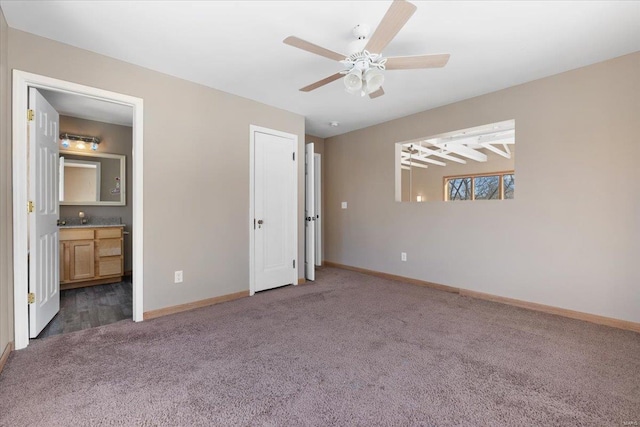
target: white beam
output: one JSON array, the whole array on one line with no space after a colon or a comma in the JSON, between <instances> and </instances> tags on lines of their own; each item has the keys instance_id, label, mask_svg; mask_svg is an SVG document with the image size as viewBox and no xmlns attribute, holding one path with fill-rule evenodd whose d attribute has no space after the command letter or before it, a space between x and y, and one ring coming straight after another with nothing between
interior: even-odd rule
<instances>
[{"instance_id":1,"label":"white beam","mask_svg":"<svg viewBox=\"0 0 640 427\"><path fill-rule=\"evenodd\" d=\"M423 164L410 162L406 161L402 161L401 165L406 166L422 168L426 169L428 166Z\"/></svg>"},{"instance_id":2,"label":"white beam","mask_svg":"<svg viewBox=\"0 0 640 427\"><path fill-rule=\"evenodd\" d=\"M511 159L511 157L510 153L504 152L488 143L481 143L482 147L491 151L505 158L510 159Z\"/></svg>"},{"instance_id":3,"label":"white beam","mask_svg":"<svg viewBox=\"0 0 640 427\"><path fill-rule=\"evenodd\" d=\"M424 156L416 155L403 155L403 159L410 159L414 161L420 161L440 166L446 166L446 163L433 159Z\"/></svg>"},{"instance_id":4,"label":"white beam","mask_svg":"<svg viewBox=\"0 0 640 427\"><path fill-rule=\"evenodd\" d=\"M413 155L412 160L416 160L436 165L441 166L446 166L446 163L427 157L423 156L414 156Z\"/></svg>"},{"instance_id":5,"label":"white beam","mask_svg":"<svg viewBox=\"0 0 640 427\"><path fill-rule=\"evenodd\" d=\"M439 143L438 147L473 160L480 162L486 162L488 158L486 154L477 151L464 145L451 144L447 143Z\"/></svg>"},{"instance_id":6,"label":"white beam","mask_svg":"<svg viewBox=\"0 0 640 427\"><path fill-rule=\"evenodd\" d=\"M452 156L445 152L432 150L428 148L420 146L416 146L417 149L422 152L428 155L431 155L443 158L452 161L463 164L466 164L466 161L457 157Z\"/></svg>"}]
</instances>

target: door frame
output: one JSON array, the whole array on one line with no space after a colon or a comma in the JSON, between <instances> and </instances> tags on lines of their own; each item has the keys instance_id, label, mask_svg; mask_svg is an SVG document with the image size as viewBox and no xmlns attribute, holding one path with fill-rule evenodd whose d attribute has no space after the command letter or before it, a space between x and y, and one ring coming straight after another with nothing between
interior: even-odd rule
<instances>
[{"instance_id":1,"label":"door frame","mask_svg":"<svg viewBox=\"0 0 640 427\"><path fill-rule=\"evenodd\" d=\"M133 212L132 237L133 251L133 320L138 322L143 320L143 203L143 99L19 70L13 70L12 95L12 147L13 211L13 255L14 291L14 331L15 349L27 348L29 342L28 297L28 264L27 260L28 246L29 219L26 207L28 202L28 148L27 131L28 87L63 92L130 106L133 110L132 147L133 175L133 192L132 196Z\"/></svg>"},{"instance_id":2,"label":"door frame","mask_svg":"<svg viewBox=\"0 0 640 427\"><path fill-rule=\"evenodd\" d=\"M315 143L305 143L305 208L304 213L305 221L305 266L304 270L305 280L315 281L315 263L316 257L315 253L316 245L316 213L315 192L316 188L315 181L316 176L315 171ZM313 169L313 173L309 173L310 169ZM313 227L313 233L309 230ZM314 215L309 215L311 211Z\"/></svg>"},{"instance_id":3,"label":"door frame","mask_svg":"<svg viewBox=\"0 0 640 427\"><path fill-rule=\"evenodd\" d=\"M250 125L250 180L249 178L250 189L249 200L250 198L248 219L249 233L250 289L250 297L256 293L255 256L254 213L255 211L255 169L255 133L259 132L289 139L293 141L295 161L297 166L299 161L298 150L298 135L275 130L254 125ZM292 222L293 231L292 235L294 252L294 259L296 264L296 268L292 268L292 284L298 285L298 271L299 267L298 252L298 174L297 176L298 167L295 167L296 172L293 177L293 189L292 218L297 219Z\"/></svg>"},{"instance_id":4,"label":"door frame","mask_svg":"<svg viewBox=\"0 0 640 427\"><path fill-rule=\"evenodd\" d=\"M316 216L315 225L316 234L315 239L315 258L314 262L316 266L322 266L323 261L322 252L322 223L323 219L322 215L322 174L321 170L322 166L321 161L321 154L317 153L314 153L314 175L315 173L314 182L315 185L314 190L315 212Z\"/></svg>"}]
</instances>

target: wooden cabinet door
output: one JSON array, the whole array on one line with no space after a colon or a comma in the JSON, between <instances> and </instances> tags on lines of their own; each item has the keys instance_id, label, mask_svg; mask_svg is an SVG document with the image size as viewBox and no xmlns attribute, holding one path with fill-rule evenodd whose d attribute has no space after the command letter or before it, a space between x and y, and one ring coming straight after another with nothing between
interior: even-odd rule
<instances>
[{"instance_id":1,"label":"wooden cabinet door","mask_svg":"<svg viewBox=\"0 0 640 427\"><path fill-rule=\"evenodd\" d=\"M69 268L69 279L72 280L93 279L95 275L95 259L94 240L84 240L82 241L72 241L68 242L70 263Z\"/></svg>"}]
</instances>

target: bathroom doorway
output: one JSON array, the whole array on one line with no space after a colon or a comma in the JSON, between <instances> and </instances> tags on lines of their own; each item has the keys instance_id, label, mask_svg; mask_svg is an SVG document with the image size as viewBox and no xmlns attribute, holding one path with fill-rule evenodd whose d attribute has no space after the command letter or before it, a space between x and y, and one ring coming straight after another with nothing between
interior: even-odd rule
<instances>
[{"instance_id":1,"label":"bathroom doorway","mask_svg":"<svg viewBox=\"0 0 640 427\"><path fill-rule=\"evenodd\" d=\"M29 325L30 310L37 310L38 294L34 295L34 281L29 282L29 256L32 262L39 262L33 258L37 253L29 254L30 214L23 206L31 206L33 201L29 199L33 195L29 192L28 183L35 179L33 168L28 168L28 149L29 115L28 94L30 88L59 95L73 96L77 102L97 101L105 104L109 103L128 108L130 112L131 128L131 172L129 177L131 181L130 202L132 208L131 221L131 256L131 311L129 317L136 321L143 321L142 293L143 289L143 263L142 188L143 100L138 98L20 71L14 69L13 80L13 172L14 188L13 192L14 212L14 300L15 338L16 350L28 346L30 336ZM107 271L115 265L113 261L116 236L106 232L99 233L95 231L95 240L105 241L103 246L97 243L93 246L99 254L95 254L95 265L105 261L100 271ZM86 252L81 250L75 259L79 261ZM56 250L56 261L61 261L59 254ZM63 242L55 241L54 247L59 248L58 244ZM46 286L52 287L50 279ZM53 261L47 257L49 265ZM41 297L45 298L45 293L41 293ZM105 256L104 261L98 257ZM57 268L61 263L55 262ZM38 284L42 290L44 285ZM61 297L58 291L57 298Z\"/></svg>"}]
</instances>

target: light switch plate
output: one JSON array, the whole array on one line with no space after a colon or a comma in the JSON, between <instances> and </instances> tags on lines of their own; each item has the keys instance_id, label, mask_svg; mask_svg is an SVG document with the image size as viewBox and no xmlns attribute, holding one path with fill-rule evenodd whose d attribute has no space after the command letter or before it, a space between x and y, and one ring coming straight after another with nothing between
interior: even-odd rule
<instances>
[{"instance_id":1,"label":"light switch plate","mask_svg":"<svg viewBox=\"0 0 640 427\"><path fill-rule=\"evenodd\" d=\"M343 209L347 209L347 202L342 202L341 204L341 208Z\"/></svg>"}]
</instances>

